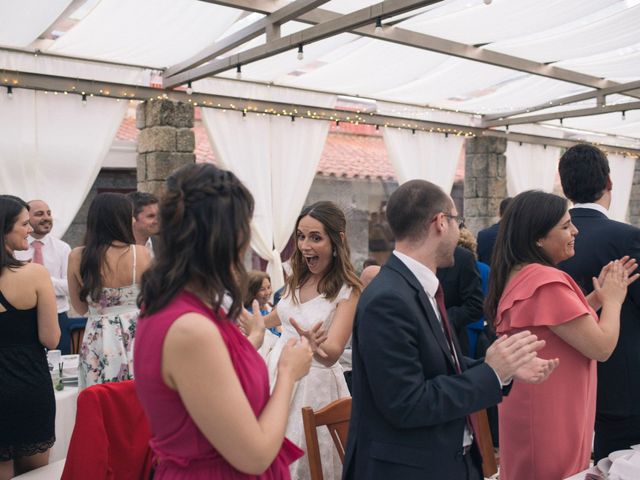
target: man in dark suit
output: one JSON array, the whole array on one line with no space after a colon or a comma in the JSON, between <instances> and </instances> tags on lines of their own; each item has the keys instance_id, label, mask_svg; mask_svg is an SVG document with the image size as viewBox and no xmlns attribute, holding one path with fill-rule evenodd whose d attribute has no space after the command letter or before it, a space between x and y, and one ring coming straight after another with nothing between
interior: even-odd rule
<instances>
[{"instance_id":1,"label":"man in dark suit","mask_svg":"<svg viewBox=\"0 0 640 480\"><path fill-rule=\"evenodd\" d=\"M476 259L472 252L462 247L456 246L454 253L454 263L452 267L439 268L436 273L438 279L443 289L448 319L456 334L463 355L473 357L466 328L470 324L484 317L483 306L484 298L482 288L482 280L476 264Z\"/></svg>"},{"instance_id":2,"label":"man in dark suit","mask_svg":"<svg viewBox=\"0 0 640 480\"><path fill-rule=\"evenodd\" d=\"M499 221L489 227L478 232L477 239L477 246L478 260L490 266L493 249L499 228ZM508 197L501 201L499 208L499 216L502 217L512 198Z\"/></svg>"},{"instance_id":3,"label":"man in dark suit","mask_svg":"<svg viewBox=\"0 0 640 480\"><path fill-rule=\"evenodd\" d=\"M402 185L391 195L387 208L389 223L396 239L395 250L379 273L364 291L358 304L353 334L353 404L343 472L343 479L390 480L434 479L477 480L482 478L480 453L473 439L469 415L501 401L504 385L513 377L526 381L543 381L554 367L555 363L536 358L534 352L545 344L527 331L497 340L488 350L485 360L476 361L463 357L448 322L435 270L451 265L459 234L459 218L451 198L434 184L421 180L413 180Z\"/></svg>"},{"instance_id":4,"label":"man in dark suit","mask_svg":"<svg viewBox=\"0 0 640 480\"><path fill-rule=\"evenodd\" d=\"M611 200L612 185L608 161L604 153L594 146L582 144L569 148L559 161L559 172L564 193L575 205L570 211L572 222L580 230L575 240L575 255L558 266L571 275L587 294L593 290L592 278L597 277L602 267L612 260L619 259L626 254L640 261L640 229L630 225L608 219L607 213ZM640 281L628 286L627 295L621 311L620 335L617 346L610 358L605 363L598 363L598 382L594 450L596 461L615 451L640 443Z\"/></svg>"}]
</instances>

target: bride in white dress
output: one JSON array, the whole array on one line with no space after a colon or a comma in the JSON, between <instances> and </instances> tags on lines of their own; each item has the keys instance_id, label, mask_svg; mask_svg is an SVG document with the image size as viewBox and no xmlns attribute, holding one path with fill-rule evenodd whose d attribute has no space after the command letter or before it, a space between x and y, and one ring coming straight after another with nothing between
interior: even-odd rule
<instances>
[{"instance_id":1,"label":"bride in white dress","mask_svg":"<svg viewBox=\"0 0 640 480\"><path fill-rule=\"evenodd\" d=\"M317 202L303 210L296 223L296 249L290 262L292 269L284 296L273 311L264 319L267 327L282 325L282 334L267 359L271 384L275 381L278 360L283 347L290 338L308 337L315 350L310 373L299 381L291 402L286 437L306 451L306 445L301 413L302 407L309 406L317 410L338 399L350 396L343 373L338 361L351 335L356 306L361 290L361 285L349 258L350 253L345 233L346 221L343 213L333 202ZM340 480L342 473L342 465L329 433L327 429L317 429L324 480ZM307 455L291 465L291 480L308 480L310 476Z\"/></svg>"}]
</instances>

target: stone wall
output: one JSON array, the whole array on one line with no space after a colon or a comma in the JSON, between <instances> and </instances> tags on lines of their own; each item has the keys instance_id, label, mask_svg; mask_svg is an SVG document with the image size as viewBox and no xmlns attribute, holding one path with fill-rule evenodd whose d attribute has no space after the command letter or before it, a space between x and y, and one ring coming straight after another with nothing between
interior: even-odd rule
<instances>
[{"instance_id":1,"label":"stone wall","mask_svg":"<svg viewBox=\"0 0 640 480\"><path fill-rule=\"evenodd\" d=\"M496 222L499 218L499 203L507 196L506 181L506 158L504 154L506 150L507 142L506 138L488 137L467 139L466 144L464 198L464 214L466 221L466 225L475 235L480 230Z\"/></svg>"},{"instance_id":2,"label":"stone wall","mask_svg":"<svg viewBox=\"0 0 640 480\"><path fill-rule=\"evenodd\" d=\"M628 220L630 224L640 227L640 158L636 159L630 199L627 214Z\"/></svg>"},{"instance_id":3,"label":"stone wall","mask_svg":"<svg viewBox=\"0 0 640 480\"><path fill-rule=\"evenodd\" d=\"M195 139L193 129L194 110L191 104L166 100L149 100L139 104L136 110L136 125L140 132L138 139L137 182L138 191L160 194L166 178L175 170L187 164L195 163Z\"/></svg>"}]
</instances>

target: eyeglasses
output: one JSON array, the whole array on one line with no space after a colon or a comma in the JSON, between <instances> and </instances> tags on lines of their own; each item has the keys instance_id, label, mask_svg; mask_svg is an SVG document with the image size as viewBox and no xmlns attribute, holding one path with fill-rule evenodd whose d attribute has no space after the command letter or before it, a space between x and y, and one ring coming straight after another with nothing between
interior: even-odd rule
<instances>
[{"instance_id":1,"label":"eyeglasses","mask_svg":"<svg viewBox=\"0 0 640 480\"><path fill-rule=\"evenodd\" d=\"M448 218L456 221L459 227L459 228L463 228L465 225L465 219L463 216L459 215L453 215L446 213L443 212L443 215Z\"/></svg>"}]
</instances>

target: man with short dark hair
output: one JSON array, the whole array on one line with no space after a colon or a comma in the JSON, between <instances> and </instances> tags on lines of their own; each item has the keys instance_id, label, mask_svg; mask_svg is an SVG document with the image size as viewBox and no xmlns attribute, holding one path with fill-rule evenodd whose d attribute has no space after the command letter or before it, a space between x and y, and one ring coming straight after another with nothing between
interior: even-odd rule
<instances>
[{"instance_id":1,"label":"man with short dark hair","mask_svg":"<svg viewBox=\"0 0 640 480\"><path fill-rule=\"evenodd\" d=\"M389 198L387 216L396 241L395 249L387 262L363 292L358 304L353 333L353 402L343 473L343 479L389 480L433 480L437 479L478 480L482 479L480 454L474 439L469 414L501 402L505 386L514 376L523 381L543 381L555 367L555 363L536 358L534 353L545 344L527 331L497 340L488 350L485 360L475 361L462 356L456 339L447 319L442 291L435 273L438 267L452 266L461 220L450 197L434 184L421 180L412 180L400 186Z\"/></svg>"},{"instance_id":2,"label":"man with short dark hair","mask_svg":"<svg viewBox=\"0 0 640 480\"><path fill-rule=\"evenodd\" d=\"M478 260L490 266L491 258L499 227L499 221L487 228L479 231L477 237L477 248ZM499 208L499 217L502 217L512 199L510 196L501 201Z\"/></svg>"},{"instance_id":3,"label":"man with short dark hair","mask_svg":"<svg viewBox=\"0 0 640 480\"><path fill-rule=\"evenodd\" d=\"M151 237L157 234L159 229L158 214L159 199L153 194L135 191L128 194L127 195L133 206L133 230L136 244L146 246L152 256L154 252Z\"/></svg>"},{"instance_id":4,"label":"man with short dark hair","mask_svg":"<svg viewBox=\"0 0 640 480\"><path fill-rule=\"evenodd\" d=\"M30 200L29 205L29 222L34 231L28 236L29 249L25 251L15 251L14 254L17 259L25 261L30 261L41 264L48 270L55 291L59 323L62 333L58 347L64 355L70 353L70 342L67 333L70 322L67 313L69 309L67 272L68 258L71 248L67 243L51 235L53 224L53 219L50 207L43 200Z\"/></svg>"},{"instance_id":5,"label":"man with short dark hair","mask_svg":"<svg viewBox=\"0 0 640 480\"><path fill-rule=\"evenodd\" d=\"M593 290L592 278L597 276L604 265L625 255L640 260L640 229L630 225L609 219L607 215L611 200L612 185L608 160L603 152L594 146L581 143L568 149L560 159L559 172L564 193L575 205L570 211L572 222L580 230L575 240L575 255L558 266L569 273L587 294ZM598 382L594 450L596 462L613 451L624 449L640 442L640 281L629 285L620 316L620 334L617 347L606 362L598 363Z\"/></svg>"}]
</instances>

